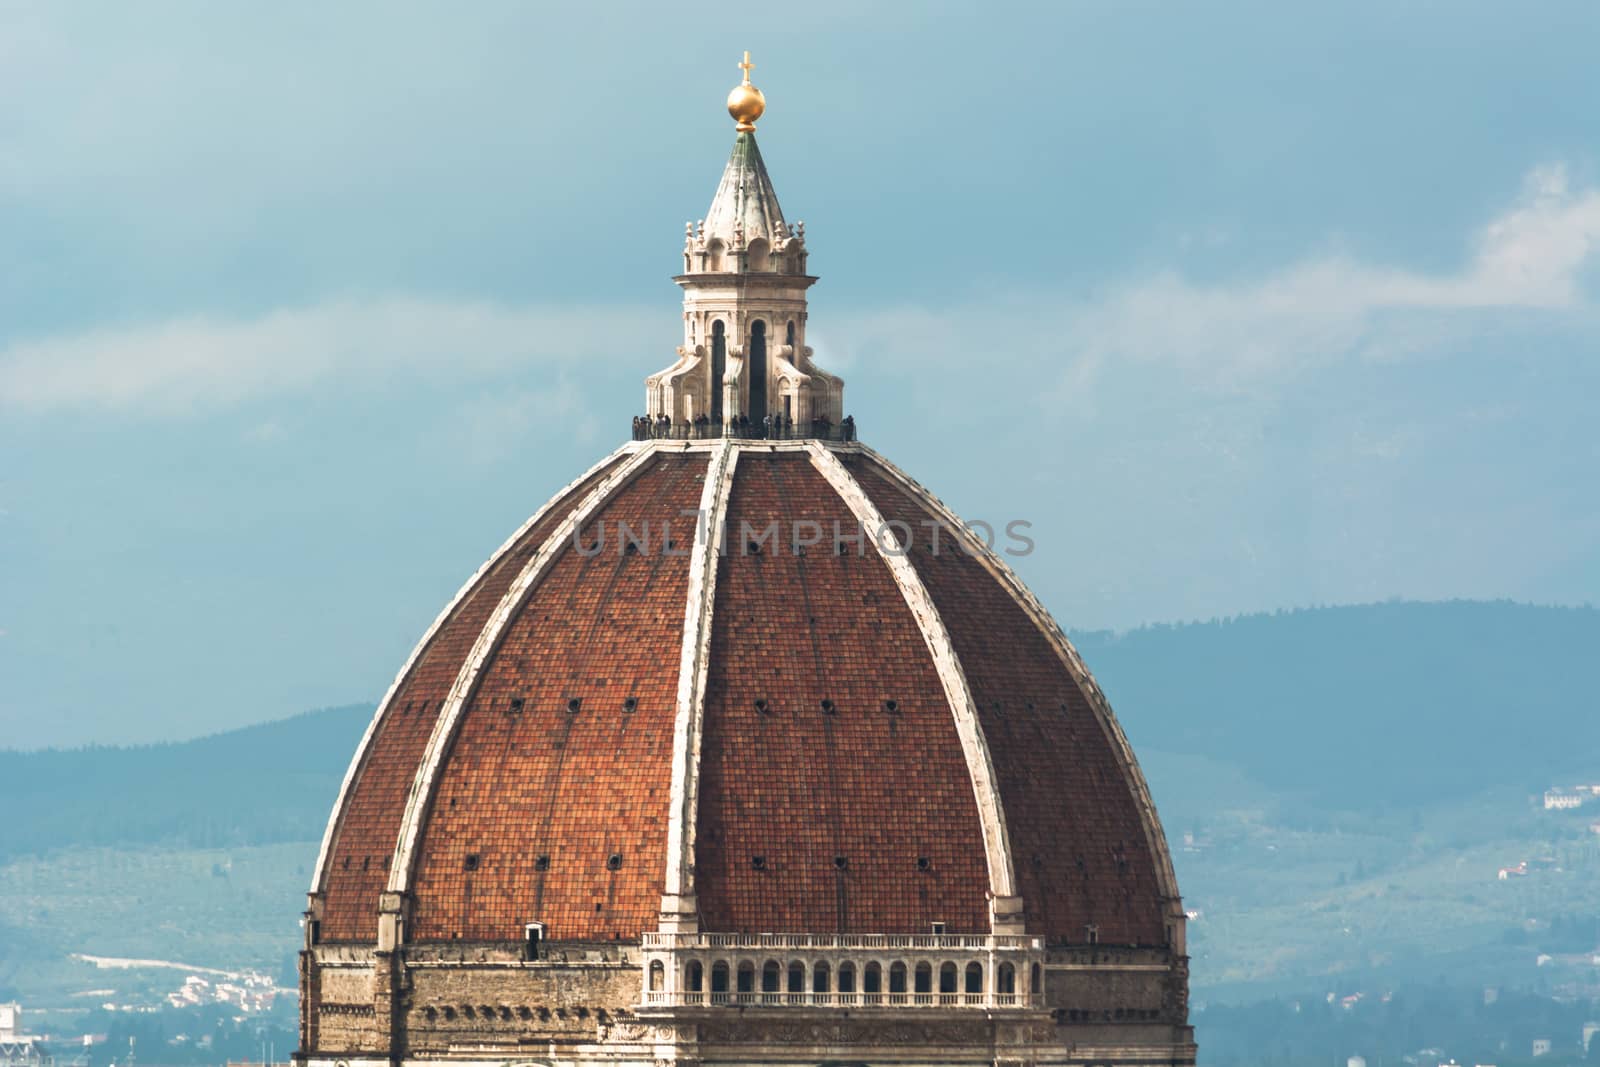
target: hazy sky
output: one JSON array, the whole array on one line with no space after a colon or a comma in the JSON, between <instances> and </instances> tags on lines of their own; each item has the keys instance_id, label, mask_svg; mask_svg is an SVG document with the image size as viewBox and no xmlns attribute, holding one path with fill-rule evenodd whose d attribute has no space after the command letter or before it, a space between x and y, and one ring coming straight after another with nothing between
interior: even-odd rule
<instances>
[{"instance_id":1,"label":"hazy sky","mask_svg":"<svg viewBox=\"0 0 1600 1067\"><path fill-rule=\"evenodd\" d=\"M1600 4L1295 4L787 5L367 4L0 3L0 747L174 738L380 695L415 640L466 575L556 488L625 438L647 374L669 364L680 333L676 272L685 220L704 215L733 136L722 102L747 47L770 105L758 136L789 219L805 219L815 273L810 334L823 365L844 375L863 436L971 518L1031 520L1039 550L1018 568L1068 628L1098 628L1386 597L1600 601L1600 81L1593 68Z\"/></svg>"}]
</instances>

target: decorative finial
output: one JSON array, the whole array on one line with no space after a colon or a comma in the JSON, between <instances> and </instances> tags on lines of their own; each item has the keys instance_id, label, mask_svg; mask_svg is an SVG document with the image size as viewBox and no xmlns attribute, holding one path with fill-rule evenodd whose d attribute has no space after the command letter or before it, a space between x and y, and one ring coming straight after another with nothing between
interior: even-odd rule
<instances>
[{"instance_id":1,"label":"decorative finial","mask_svg":"<svg viewBox=\"0 0 1600 1067\"><path fill-rule=\"evenodd\" d=\"M735 87L729 95L727 102L728 111L736 122L736 129L740 132L753 132L755 128L755 121L761 117L765 109L764 94L750 82L750 71L755 66L750 60L750 53L745 50L743 62L737 64L743 72L743 82Z\"/></svg>"}]
</instances>

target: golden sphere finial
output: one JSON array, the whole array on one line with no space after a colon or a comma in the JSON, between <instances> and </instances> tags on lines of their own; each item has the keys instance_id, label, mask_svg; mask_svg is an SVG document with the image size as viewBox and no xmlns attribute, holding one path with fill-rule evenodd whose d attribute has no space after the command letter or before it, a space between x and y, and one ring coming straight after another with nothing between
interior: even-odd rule
<instances>
[{"instance_id":1,"label":"golden sphere finial","mask_svg":"<svg viewBox=\"0 0 1600 1067\"><path fill-rule=\"evenodd\" d=\"M730 92L727 102L727 109L736 122L736 129L741 132L750 132L755 130L755 121L761 117L765 109L765 98L759 89L752 85L749 72L755 66L750 60L750 53L745 50L743 62L737 65L743 70L743 81Z\"/></svg>"}]
</instances>

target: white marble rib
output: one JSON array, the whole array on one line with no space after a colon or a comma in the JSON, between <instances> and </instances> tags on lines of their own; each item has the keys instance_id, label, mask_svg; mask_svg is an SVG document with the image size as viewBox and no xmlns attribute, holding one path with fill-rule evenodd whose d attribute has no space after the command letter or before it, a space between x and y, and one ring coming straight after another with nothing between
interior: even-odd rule
<instances>
[{"instance_id":1,"label":"white marble rib","mask_svg":"<svg viewBox=\"0 0 1600 1067\"><path fill-rule=\"evenodd\" d=\"M1155 853L1161 893L1171 902L1179 899L1177 882L1164 832L1146 781L1127 738L1100 687L1083 660L1054 619L1005 562L992 549L975 538L960 519L933 494L874 450L862 445L862 452L917 498L955 535L961 537L973 554L1005 586L1047 638L1084 694L1109 742L1120 757L1126 780L1139 808L1148 846Z\"/></svg>"},{"instance_id":2,"label":"white marble rib","mask_svg":"<svg viewBox=\"0 0 1600 1067\"><path fill-rule=\"evenodd\" d=\"M662 924L675 930L696 917L694 865L695 834L698 809L698 783L703 715L720 546L719 539L740 450L730 441L724 441L709 463L701 496L693 555L690 562L677 693Z\"/></svg>"},{"instance_id":3,"label":"white marble rib","mask_svg":"<svg viewBox=\"0 0 1600 1067\"><path fill-rule=\"evenodd\" d=\"M887 543L895 536L872 501L831 450L813 442L809 449L813 465L838 493L872 541L890 571L922 633L953 714L977 803L988 865L991 898L997 901L1016 897L1013 861L1007 827L992 761L966 677L942 619L919 575L904 552L892 550Z\"/></svg>"},{"instance_id":4,"label":"white marble rib","mask_svg":"<svg viewBox=\"0 0 1600 1067\"><path fill-rule=\"evenodd\" d=\"M639 443L630 442L608 455L557 493L500 546L459 589L453 598L435 619L414 648L379 703L361 739L355 754L345 774L322 839L309 890L314 895L322 890L326 867L349 794L364 765L378 726L386 713L396 692L439 630L470 591L504 555L560 501L586 480L620 457L641 447Z\"/></svg>"},{"instance_id":5,"label":"white marble rib","mask_svg":"<svg viewBox=\"0 0 1600 1067\"><path fill-rule=\"evenodd\" d=\"M436 723L409 794L396 844L387 891L401 893L409 891L419 839L445 758L452 744L464 709L475 692L485 668L523 602L577 530L607 498L629 482L662 451L649 443L638 446L629 460L595 486L553 532L518 575L491 614L460 671Z\"/></svg>"}]
</instances>

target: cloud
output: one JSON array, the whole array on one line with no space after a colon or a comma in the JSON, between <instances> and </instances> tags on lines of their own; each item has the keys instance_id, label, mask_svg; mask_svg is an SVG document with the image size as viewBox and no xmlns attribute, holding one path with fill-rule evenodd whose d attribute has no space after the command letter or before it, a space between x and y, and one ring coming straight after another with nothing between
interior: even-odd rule
<instances>
[{"instance_id":1,"label":"cloud","mask_svg":"<svg viewBox=\"0 0 1600 1067\"><path fill-rule=\"evenodd\" d=\"M1427 271L1369 256L1309 255L1246 278L1205 283L1171 270L1128 279L1087 296L1041 287L939 307L908 306L861 313L831 325L817 357L827 365L840 347L873 373L868 390L892 384L890 412L866 412L862 427L872 440L887 417L909 418L938 484L955 485L951 504L971 514L1026 505L1043 551L1022 567L1045 601L1099 625L1401 595L1583 599L1596 580L1595 503L1584 479L1595 438L1585 407L1600 371L1600 312L1593 288L1600 256L1600 191L1572 183L1563 167L1534 168L1501 209L1461 234L1457 261ZM1018 484L1038 490L1021 501Z\"/></svg>"},{"instance_id":2,"label":"cloud","mask_svg":"<svg viewBox=\"0 0 1600 1067\"><path fill-rule=\"evenodd\" d=\"M1600 249L1600 189L1573 189L1564 165L1531 169L1514 204L1471 237L1467 259L1457 271L1431 274L1339 256L1312 257L1242 283L1201 284L1169 271L1122 283L1086 299L1048 291L1029 291L935 309L904 307L837 316L812 334L820 362L837 370L883 364L918 373L918 387L936 392L944 383L969 378L975 356L997 366L989 384L1005 384L1007 374L1028 373L1034 404L1087 411L1107 366L1156 366L1179 371L1200 388L1244 393L1307 367L1342 358L1393 359L1443 347L1462 330L1480 325L1477 314L1512 311L1555 314L1583 308L1582 277ZM665 350L672 318L654 309L513 307L470 301L391 299L337 302L241 319L196 316L162 323L17 342L0 354L0 408L39 414L80 410L170 416L227 409L251 399L304 392L333 381L381 387L396 379L468 382L544 366L557 373L630 351Z\"/></svg>"},{"instance_id":3,"label":"cloud","mask_svg":"<svg viewBox=\"0 0 1600 1067\"><path fill-rule=\"evenodd\" d=\"M1535 169L1526 177L1523 199L1514 210L1491 223L1483 232L1471 273L1454 287L1446 286L1441 299L1477 305L1567 307L1578 299L1577 278L1600 245L1600 191L1590 189L1575 195L1571 190L1564 165L1550 165Z\"/></svg>"},{"instance_id":4,"label":"cloud","mask_svg":"<svg viewBox=\"0 0 1600 1067\"><path fill-rule=\"evenodd\" d=\"M536 389L503 388L473 396L453 406L442 424L434 431L439 447L452 456L479 467L489 467L520 455L533 454L532 442L543 432L554 426L587 445L593 445L607 427L615 429L621 419L602 422L584 402L581 389L564 374Z\"/></svg>"},{"instance_id":5,"label":"cloud","mask_svg":"<svg viewBox=\"0 0 1600 1067\"><path fill-rule=\"evenodd\" d=\"M1545 165L1529 171L1517 201L1473 236L1467 261L1454 272L1431 274L1339 256L1308 257L1262 277L1223 284L1200 284L1169 271L1111 287L1089 300L1041 290L941 309L899 308L861 315L829 332L844 343L839 362L853 362L862 352L905 366L958 374L978 353L1016 374L1027 368L1032 380L1054 386L1029 392L1039 404L1083 406L1105 368L1112 364L1176 369L1204 387L1245 391L1305 367L1343 358L1392 359L1442 347L1462 330L1481 326L1483 315L1508 312L1554 314L1584 310L1582 277L1600 252L1600 189L1573 190L1564 165ZM819 360L833 354L819 344Z\"/></svg>"},{"instance_id":6,"label":"cloud","mask_svg":"<svg viewBox=\"0 0 1600 1067\"><path fill-rule=\"evenodd\" d=\"M252 399L304 392L328 382L362 379L378 388L396 379L455 381L481 379L542 366L570 368L591 360L615 359L618 352L659 349L673 328L670 316L624 308L511 308L487 303L394 299L368 302L338 302L306 308L282 310L245 320L195 316L162 323L17 342L0 354L0 408L43 415L58 412L119 412L153 416L197 414L230 408Z\"/></svg>"}]
</instances>

